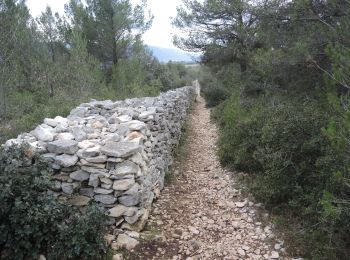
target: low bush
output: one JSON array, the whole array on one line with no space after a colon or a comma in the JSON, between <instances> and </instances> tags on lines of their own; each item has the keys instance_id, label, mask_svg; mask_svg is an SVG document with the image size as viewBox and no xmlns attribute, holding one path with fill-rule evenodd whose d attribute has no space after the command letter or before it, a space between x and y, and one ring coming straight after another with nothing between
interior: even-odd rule
<instances>
[{"instance_id":1,"label":"low bush","mask_svg":"<svg viewBox=\"0 0 350 260\"><path fill-rule=\"evenodd\" d=\"M254 108L250 107L243 107L239 100L239 94L232 94L231 98L226 101L218 110L214 110L215 117L218 118L220 125L219 154L221 162L225 165L240 171L251 172L251 173L256 171L261 170L261 165L253 156L258 144L261 133L261 129L265 120L265 114L260 109L264 108L258 105Z\"/></svg>"},{"instance_id":2,"label":"low bush","mask_svg":"<svg viewBox=\"0 0 350 260\"><path fill-rule=\"evenodd\" d=\"M217 86L213 88L209 88L203 91L204 96L206 100L206 103L208 107L214 107L218 105L224 101L229 97L229 92L225 89L221 87L217 87Z\"/></svg>"},{"instance_id":3,"label":"low bush","mask_svg":"<svg viewBox=\"0 0 350 260\"><path fill-rule=\"evenodd\" d=\"M35 259L40 254L44 254L50 259L83 259L100 258L106 251L106 246L102 239L105 232L105 216L102 210L92 204L81 211L77 209L60 203L52 196L46 193L50 186L50 180L46 165L37 156L33 156L31 150L25 147L21 149L11 149L4 151L0 151L0 248L1 258L10 259Z\"/></svg>"},{"instance_id":4,"label":"low bush","mask_svg":"<svg viewBox=\"0 0 350 260\"><path fill-rule=\"evenodd\" d=\"M350 237L350 204L349 175L348 171L350 164L347 137L348 132L344 127L349 120L341 121L339 115L330 121L331 113L317 102L312 100L302 101L291 98L282 98L276 104L267 98L255 98L255 103L242 104L238 95L234 95L225 104L219 119L221 130L219 143L220 149L219 153L221 161L234 169L251 173L252 180L251 189L256 198L261 201L278 216L282 216L282 223L290 229L291 240L296 242L307 257L319 259L345 259L349 255ZM291 218L296 224L291 229Z\"/></svg>"}]
</instances>

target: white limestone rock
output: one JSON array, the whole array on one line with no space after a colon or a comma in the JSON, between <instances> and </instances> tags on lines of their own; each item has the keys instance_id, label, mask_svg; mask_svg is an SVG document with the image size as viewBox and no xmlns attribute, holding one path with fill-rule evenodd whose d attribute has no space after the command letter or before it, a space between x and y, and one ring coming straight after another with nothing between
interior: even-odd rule
<instances>
[{"instance_id":1,"label":"white limestone rock","mask_svg":"<svg viewBox=\"0 0 350 260\"><path fill-rule=\"evenodd\" d=\"M108 156L115 157L119 157L124 158L134 154L140 151L141 150L141 146L139 144L131 142L107 142L101 149L101 153L102 153Z\"/></svg>"},{"instance_id":2,"label":"white limestone rock","mask_svg":"<svg viewBox=\"0 0 350 260\"><path fill-rule=\"evenodd\" d=\"M133 238L132 238L125 234L120 234L117 239L117 244L120 248L124 248L128 250L131 250L135 248L139 243L140 242Z\"/></svg>"},{"instance_id":3,"label":"white limestone rock","mask_svg":"<svg viewBox=\"0 0 350 260\"><path fill-rule=\"evenodd\" d=\"M124 179L122 180L118 180L114 181L113 186L113 190L120 191L125 191L129 189L135 184L135 180L133 179Z\"/></svg>"},{"instance_id":4,"label":"white limestone rock","mask_svg":"<svg viewBox=\"0 0 350 260\"><path fill-rule=\"evenodd\" d=\"M77 142L73 140L56 140L58 141L50 142L47 144L47 148L50 153L63 154L67 154L74 155L78 150L78 142Z\"/></svg>"},{"instance_id":5,"label":"white limestone rock","mask_svg":"<svg viewBox=\"0 0 350 260\"><path fill-rule=\"evenodd\" d=\"M70 174L70 178L77 181L81 181L80 182L88 180L90 178L90 174L89 173L82 170L78 170L78 171L73 172Z\"/></svg>"},{"instance_id":6,"label":"white limestone rock","mask_svg":"<svg viewBox=\"0 0 350 260\"><path fill-rule=\"evenodd\" d=\"M75 165L78 161L78 157L75 155L61 154L63 155L56 156L55 159L56 164L57 164L65 168L67 168Z\"/></svg>"},{"instance_id":7,"label":"white limestone rock","mask_svg":"<svg viewBox=\"0 0 350 260\"><path fill-rule=\"evenodd\" d=\"M64 133L59 133L56 138L58 140L74 140L74 136L70 133L66 133L68 132Z\"/></svg>"},{"instance_id":8,"label":"white limestone rock","mask_svg":"<svg viewBox=\"0 0 350 260\"><path fill-rule=\"evenodd\" d=\"M55 134L53 128L49 127L48 125L43 124L38 126L32 131L31 130L31 134L35 136L38 140L46 142L50 142L54 140Z\"/></svg>"},{"instance_id":9,"label":"white limestone rock","mask_svg":"<svg viewBox=\"0 0 350 260\"><path fill-rule=\"evenodd\" d=\"M117 201L117 197L116 199L113 195L102 195L98 194L100 195L95 195L94 197L96 201L100 202L106 205L110 205L115 203Z\"/></svg>"}]
</instances>

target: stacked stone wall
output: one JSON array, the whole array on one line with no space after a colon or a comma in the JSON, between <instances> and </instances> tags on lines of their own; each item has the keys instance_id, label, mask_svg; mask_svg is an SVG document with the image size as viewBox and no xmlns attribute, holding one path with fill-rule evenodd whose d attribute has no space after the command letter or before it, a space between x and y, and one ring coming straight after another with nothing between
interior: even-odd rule
<instances>
[{"instance_id":1,"label":"stacked stone wall","mask_svg":"<svg viewBox=\"0 0 350 260\"><path fill-rule=\"evenodd\" d=\"M93 101L83 104L72 110L69 116L65 118L59 116L53 119L46 118L43 124L37 126L34 130L7 141L4 146L10 146L27 143L47 161L52 169L52 193L59 199L76 206L86 206L92 199L107 209L111 219L111 224L137 227L147 219L150 207L153 200L164 186L164 177L172 163L174 150L178 144L181 136L181 129L191 105L195 97L195 89L191 86L166 92L157 97L137 98L114 102L110 101Z\"/></svg>"}]
</instances>

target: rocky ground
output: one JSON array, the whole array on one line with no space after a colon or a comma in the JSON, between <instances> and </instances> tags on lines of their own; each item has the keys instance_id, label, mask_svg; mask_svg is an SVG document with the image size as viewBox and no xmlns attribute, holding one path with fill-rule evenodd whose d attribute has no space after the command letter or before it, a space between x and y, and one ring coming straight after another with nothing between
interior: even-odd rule
<instances>
[{"instance_id":1,"label":"rocky ground","mask_svg":"<svg viewBox=\"0 0 350 260\"><path fill-rule=\"evenodd\" d=\"M275 237L272 225L266 221L267 214L263 212L259 205L249 200L239 188L238 175L224 170L220 165L216 152L217 130L215 126L210 120L210 111L204 107L204 102L201 98L195 105L191 115L191 124L188 138L187 157L177 164L176 179L162 191L160 198L154 203L149 222L145 231L140 234L129 234L136 237L140 242L132 252L124 254L124 258L129 259L260 259L290 259L286 254L282 241ZM122 259L115 255L115 259Z\"/></svg>"}]
</instances>

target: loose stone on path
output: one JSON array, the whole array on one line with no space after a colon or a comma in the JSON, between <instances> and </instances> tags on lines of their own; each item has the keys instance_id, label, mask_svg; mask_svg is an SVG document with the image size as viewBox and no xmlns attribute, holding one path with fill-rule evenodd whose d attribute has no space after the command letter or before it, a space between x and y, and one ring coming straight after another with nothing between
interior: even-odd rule
<instances>
[{"instance_id":1,"label":"loose stone on path","mask_svg":"<svg viewBox=\"0 0 350 260\"><path fill-rule=\"evenodd\" d=\"M133 255L138 257L134 259L185 259L189 260L196 259L292 259L285 255L282 241L277 239L273 233L272 225L264 225L257 217L257 212L261 206L242 196L235 174L228 172L221 168L216 152L217 130L214 124L210 122L210 110L204 107L204 102L201 98L195 105L191 117L191 127L186 142L188 142L188 153L186 159L178 164L176 180L162 191L159 198L154 204L148 224L152 230L157 230L159 236L164 237L164 241L152 240L147 240L143 242L134 249ZM122 214L123 208L115 210L117 215Z\"/></svg>"}]
</instances>

